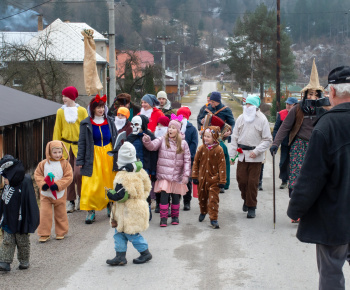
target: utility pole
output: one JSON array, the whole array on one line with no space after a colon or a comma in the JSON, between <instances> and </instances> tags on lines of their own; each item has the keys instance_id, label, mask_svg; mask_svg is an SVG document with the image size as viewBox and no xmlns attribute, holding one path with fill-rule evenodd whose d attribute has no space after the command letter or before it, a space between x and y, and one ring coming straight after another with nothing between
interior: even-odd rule
<instances>
[{"instance_id":1,"label":"utility pole","mask_svg":"<svg viewBox=\"0 0 350 290\"><path fill-rule=\"evenodd\" d=\"M277 0L277 51L276 49L277 55L276 74L276 110L279 111L280 111L280 70L281 66L280 51L280 0Z\"/></svg>"},{"instance_id":2,"label":"utility pole","mask_svg":"<svg viewBox=\"0 0 350 290\"><path fill-rule=\"evenodd\" d=\"M252 48L251 55L251 94L253 94L254 85L254 81L253 79L254 75L253 64L253 50Z\"/></svg>"},{"instance_id":3,"label":"utility pole","mask_svg":"<svg viewBox=\"0 0 350 290\"><path fill-rule=\"evenodd\" d=\"M185 60L183 63L183 95L185 95Z\"/></svg>"},{"instance_id":4,"label":"utility pole","mask_svg":"<svg viewBox=\"0 0 350 290\"><path fill-rule=\"evenodd\" d=\"M162 45L162 54L163 52L162 61L162 68L163 66L162 73L162 83L163 89L166 93L166 87L165 74L165 70L166 66L165 61L166 56L165 53L165 49L166 41L170 39L170 37L168 36L157 36L157 39L160 40L160 41Z\"/></svg>"},{"instance_id":5,"label":"utility pole","mask_svg":"<svg viewBox=\"0 0 350 290\"><path fill-rule=\"evenodd\" d=\"M180 93L181 88L180 83L180 53L178 53L178 102L182 101L181 100L181 91Z\"/></svg>"},{"instance_id":6,"label":"utility pole","mask_svg":"<svg viewBox=\"0 0 350 290\"><path fill-rule=\"evenodd\" d=\"M113 104L113 102L116 96L116 75L115 66L116 68L115 61L116 61L115 54L115 21L114 14L115 16L114 7L114 0L109 0L109 54L109 79L110 77L109 84L109 105Z\"/></svg>"}]
</instances>

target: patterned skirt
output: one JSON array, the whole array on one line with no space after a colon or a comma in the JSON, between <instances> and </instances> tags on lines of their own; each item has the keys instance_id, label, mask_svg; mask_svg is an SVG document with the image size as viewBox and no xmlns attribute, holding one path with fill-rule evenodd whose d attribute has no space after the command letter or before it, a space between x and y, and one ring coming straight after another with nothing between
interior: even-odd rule
<instances>
[{"instance_id":1,"label":"patterned skirt","mask_svg":"<svg viewBox=\"0 0 350 290\"><path fill-rule=\"evenodd\" d=\"M292 144L290 150L290 160L289 181L289 189L293 189L297 178L299 175L300 171L305 155L308 145L309 141L304 140L300 138L296 138L294 142Z\"/></svg>"}]
</instances>

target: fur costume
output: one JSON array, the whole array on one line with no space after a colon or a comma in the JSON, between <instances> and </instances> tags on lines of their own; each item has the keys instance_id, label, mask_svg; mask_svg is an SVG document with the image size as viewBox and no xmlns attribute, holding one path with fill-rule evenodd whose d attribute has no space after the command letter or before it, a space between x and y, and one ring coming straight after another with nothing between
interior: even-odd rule
<instances>
[{"instance_id":1,"label":"fur costume","mask_svg":"<svg viewBox=\"0 0 350 290\"><path fill-rule=\"evenodd\" d=\"M151 188L151 182L148 175L145 170L141 168L139 171L135 172L120 171L116 176L113 183L114 188L117 184L121 184L125 189L129 195L128 200L123 203L115 202L112 207L111 214L111 225L114 219L117 223L117 231L132 235L146 230L149 226L149 207L146 200L149 195ZM142 162L136 162L140 164Z\"/></svg>"}]
</instances>

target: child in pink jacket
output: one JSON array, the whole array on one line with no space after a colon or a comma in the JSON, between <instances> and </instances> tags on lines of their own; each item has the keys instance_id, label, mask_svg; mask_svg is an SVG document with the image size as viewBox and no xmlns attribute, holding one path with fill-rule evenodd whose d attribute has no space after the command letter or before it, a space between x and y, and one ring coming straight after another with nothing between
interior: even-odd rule
<instances>
[{"instance_id":1,"label":"child in pink jacket","mask_svg":"<svg viewBox=\"0 0 350 290\"><path fill-rule=\"evenodd\" d=\"M180 195L185 195L188 189L187 188L188 179L191 173L191 156L187 142L183 138L181 131L181 123L183 116L181 115L177 116L172 113L171 118L166 135L158 138L152 141L148 135L144 135L142 140L145 147L150 151L158 151L157 174L156 173L157 180L154 187L155 193L160 192L161 196L160 203L160 227L167 227L168 209L169 205L168 202L169 194L171 194L172 200L171 210L172 224L175 225L179 224L179 219Z\"/></svg>"}]
</instances>

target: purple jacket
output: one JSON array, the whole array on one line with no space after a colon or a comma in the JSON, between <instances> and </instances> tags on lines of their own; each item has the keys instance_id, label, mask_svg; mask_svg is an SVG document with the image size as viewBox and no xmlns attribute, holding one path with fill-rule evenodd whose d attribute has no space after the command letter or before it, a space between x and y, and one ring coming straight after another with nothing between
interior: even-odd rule
<instances>
[{"instance_id":1,"label":"purple jacket","mask_svg":"<svg viewBox=\"0 0 350 290\"><path fill-rule=\"evenodd\" d=\"M175 141L169 139L170 147L171 148L167 148L165 141L165 137L160 137L148 142L143 141L144 146L150 151L158 151L157 173L156 176L158 180L166 180L181 183L183 177L189 177L191 173L191 156L189 148L187 142L184 140L182 140L182 147L185 153L176 154L177 147Z\"/></svg>"}]
</instances>

